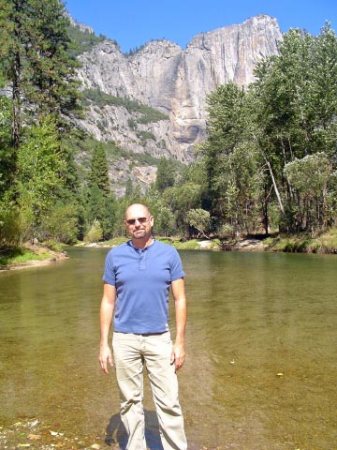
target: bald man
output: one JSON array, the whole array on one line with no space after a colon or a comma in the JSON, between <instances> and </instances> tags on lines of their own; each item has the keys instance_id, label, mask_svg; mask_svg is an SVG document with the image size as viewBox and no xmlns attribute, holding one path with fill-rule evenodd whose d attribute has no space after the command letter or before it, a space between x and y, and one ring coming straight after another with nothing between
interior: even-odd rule
<instances>
[{"instance_id":1,"label":"bald man","mask_svg":"<svg viewBox=\"0 0 337 450\"><path fill-rule=\"evenodd\" d=\"M178 385L176 372L182 367L185 357L184 345L186 321L186 302L184 284L184 274L180 257L173 247L155 240L152 235L154 220L148 208L141 204L133 204L127 208L125 215L125 225L131 238L128 242L110 250L106 258L103 280L104 286L100 312L101 335L99 361L103 371L108 374L108 367L115 365L116 375L121 397L121 418L128 434L127 450L146 450L143 404L143 368L146 367L151 386L159 422L161 440L164 450L187 450L183 418L178 396ZM168 305L170 287L172 291L175 306L176 334L173 345L168 325ZM113 357L108 341L113 317Z\"/></svg>"}]
</instances>

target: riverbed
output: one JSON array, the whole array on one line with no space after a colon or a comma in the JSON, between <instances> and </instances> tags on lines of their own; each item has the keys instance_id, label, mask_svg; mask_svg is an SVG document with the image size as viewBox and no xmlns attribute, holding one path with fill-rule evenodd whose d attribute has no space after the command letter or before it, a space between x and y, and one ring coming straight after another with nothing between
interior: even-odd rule
<instances>
[{"instance_id":1,"label":"riverbed","mask_svg":"<svg viewBox=\"0 0 337 450\"><path fill-rule=\"evenodd\" d=\"M336 255L303 255L264 253L235 253L182 251L189 304L187 360L179 375L181 400L185 415L186 429L191 449L294 450L333 450L337 448L336 384L337 362L336 346L337 342ZM115 441L123 445L125 435L118 421L118 392L113 373L105 377L100 371L97 359L99 334L98 313L102 286L101 277L106 249L77 249L69 250L70 259L51 266L4 273L0 277L0 425L13 431L12 442L29 442L31 448L42 448L40 443L28 438L28 431L18 431L15 437L15 424L22 424L38 420L44 430L30 433L50 436L66 449L63 437L72 439L73 448L89 448L94 443L102 448ZM145 402L148 445L152 450L160 448L157 426L149 388L146 383Z\"/></svg>"}]
</instances>

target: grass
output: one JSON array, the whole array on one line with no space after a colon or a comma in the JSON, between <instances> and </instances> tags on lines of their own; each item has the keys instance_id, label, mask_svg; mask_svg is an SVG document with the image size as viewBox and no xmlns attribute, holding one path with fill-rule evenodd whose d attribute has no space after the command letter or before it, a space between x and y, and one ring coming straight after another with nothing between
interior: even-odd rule
<instances>
[{"instance_id":1,"label":"grass","mask_svg":"<svg viewBox=\"0 0 337 450\"><path fill-rule=\"evenodd\" d=\"M176 241L172 243L174 247L178 249L179 250L200 250L200 246L199 245L198 240L194 239L182 242Z\"/></svg>"},{"instance_id":2,"label":"grass","mask_svg":"<svg viewBox=\"0 0 337 450\"><path fill-rule=\"evenodd\" d=\"M294 235L280 235L276 237L271 237L264 240L264 243L266 250L297 253L337 253L337 229L333 228L323 233L313 236L309 234L302 233Z\"/></svg>"},{"instance_id":3,"label":"grass","mask_svg":"<svg viewBox=\"0 0 337 450\"><path fill-rule=\"evenodd\" d=\"M119 237L115 237L109 240L104 242L105 246L106 245L112 246L111 247L120 245L128 241L129 239L127 237L121 236Z\"/></svg>"},{"instance_id":4,"label":"grass","mask_svg":"<svg viewBox=\"0 0 337 450\"><path fill-rule=\"evenodd\" d=\"M38 260L39 261L47 259L51 256L48 252L45 252L37 254L29 250L18 248L11 249L3 250L0 254L0 266L4 266L4 267L8 266L25 264L26 263L34 260L34 261Z\"/></svg>"},{"instance_id":5,"label":"grass","mask_svg":"<svg viewBox=\"0 0 337 450\"><path fill-rule=\"evenodd\" d=\"M165 243L172 245L179 250L202 250L200 246L200 239L192 239L184 241L183 241L178 237L157 237L158 240ZM216 239L211 241L211 245L209 249L218 250L219 250L219 241Z\"/></svg>"}]
</instances>

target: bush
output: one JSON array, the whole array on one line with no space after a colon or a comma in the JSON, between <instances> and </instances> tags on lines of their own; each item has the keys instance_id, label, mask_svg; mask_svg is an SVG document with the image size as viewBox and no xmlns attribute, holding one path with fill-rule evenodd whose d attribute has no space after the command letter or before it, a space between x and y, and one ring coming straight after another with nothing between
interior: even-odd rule
<instances>
[{"instance_id":1,"label":"bush","mask_svg":"<svg viewBox=\"0 0 337 450\"><path fill-rule=\"evenodd\" d=\"M52 209L46 217L43 225L44 231L47 236L49 240L53 240L67 244L71 244L77 241L77 210L76 205L70 203L66 205L62 204L58 204Z\"/></svg>"},{"instance_id":2,"label":"bush","mask_svg":"<svg viewBox=\"0 0 337 450\"><path fill-rule=\"evenodd\" d=\"M4 248L15 247L20 243L21 231L20 226L20 222L18 219L18 213L17 208L5 201L1 201L0 204L0 248Z\"/></svg>"},{"instance_id":3,"label":"bush","mask_svg":"<svg viewBox=\"0 0 337 450\"><path fill-rule=\"evenodd\" d=\"M103 236L103 230L101 225L99 221L98 220L94 220L94 221L84 238L84 241L90 243L98 242L98 241L102 240Z\"/></svg>"}]
</instances>

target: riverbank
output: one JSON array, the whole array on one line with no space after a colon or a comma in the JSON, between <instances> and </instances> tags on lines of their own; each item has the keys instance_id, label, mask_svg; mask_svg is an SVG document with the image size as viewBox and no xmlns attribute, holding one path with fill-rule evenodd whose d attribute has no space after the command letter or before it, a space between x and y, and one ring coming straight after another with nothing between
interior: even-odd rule
<instances>
[{"instance_id":1,"label":"riverbank","mask_svg":"<svg viewBox=\"0 0 337 450\"><path fill-rule=\"evenodd\" d=\"M277 234L266 237L261 235L234 239L211 239L207 240L203 239L196 239L184 240L179 237L158 237L158 240L171 244L179 250L201 250L224 251L262 252L266 251L275 252L302 253L337 254L337 229L331 229L321 234L314 236L304 233L300 233L295 235ZM127 241L127 237L118 237L108 241L93 243L81 243L80 246L100 248L111 248Z\"/></svg>"},{"instance_id":2,"label":"riverbank","mask_svg":"<svg viewBox=\"0 0 337 450\"><path fill-rule=\"evenodd\" d=\"M294 235L289 235L281 234L271 237L269 237L263 240L264 251L286 252L291 253L306 253L329 254L337 254L337 228L333 228L323 233L314 236L305 233L301 233Z\"/></svg>"},{"instance_id":3,"label":"riverbank","mask_svg":"<svg viewBox=\"0 0 337 450\"><path fill-rule=\"evenodd\" d=\"M337 229L331 229L317 236L312 236L304 233L292 235L279 234L267 237L261 236L255 237L218 240L220 239L195 239L185 240L178 237L157 237L162 242L169 243L179 250L199 250L222 251L257 252L262 252L266 251L275 252L331 254L337 254ZM22 269L37 266L43 266L67 259L68 257L67 253L60 248L56 249L52 249L44 245L28 242L21 248L12 250L4 254L0 255L0 271ZM76 246L90 248L111 248L127 241L127 237L118 237L107 241L90 243L80 242Z\"/></svg>"},{"instance_id":4,"label":"riverbank","mask_svg":"<svg viewBox=\"0 0 337 450\"><path fill-rule=\"evenodd\" d=\"M17 270L37 266L43 266L67 259L68 255L60 249L55 250L43 245L36 243L27 242L22 247L8 250L0 253L0 271Z\"/></svg>"}]
</instances>

